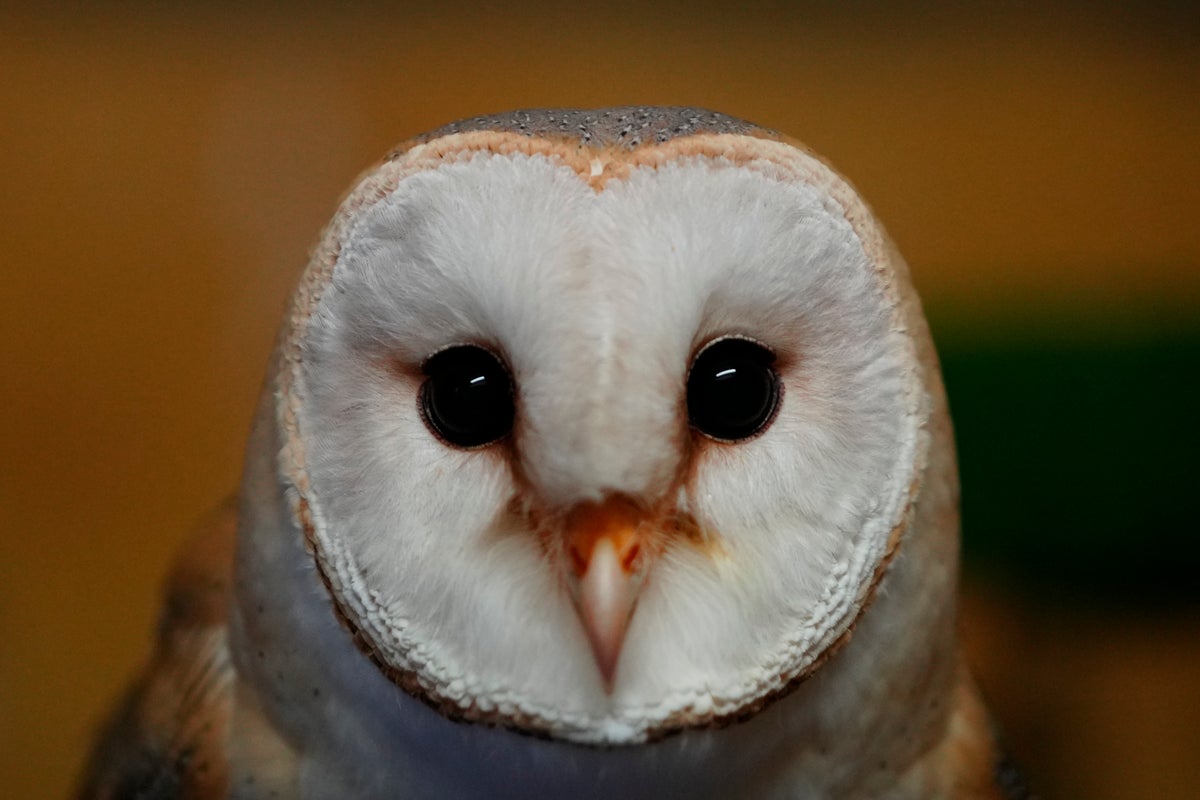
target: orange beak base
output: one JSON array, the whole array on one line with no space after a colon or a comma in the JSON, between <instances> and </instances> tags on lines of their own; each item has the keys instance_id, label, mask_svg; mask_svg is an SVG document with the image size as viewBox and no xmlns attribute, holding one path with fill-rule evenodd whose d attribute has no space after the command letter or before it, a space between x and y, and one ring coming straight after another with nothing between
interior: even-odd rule
<instances>
[{"instance_id":1,"label":"orange beak base","mask_svg":"<svg viewBox=\"0 0 1200 800\"><path fill-rule=\"evenodd\" d=\"M619 498L611 498L601 503L584 503L572 510L566 521L566 548L569 558L568 583L606 688L611 691L621 650L645 572L642 542L638 530L643 517L631 502Z\"/></svg>"}]
</instances>

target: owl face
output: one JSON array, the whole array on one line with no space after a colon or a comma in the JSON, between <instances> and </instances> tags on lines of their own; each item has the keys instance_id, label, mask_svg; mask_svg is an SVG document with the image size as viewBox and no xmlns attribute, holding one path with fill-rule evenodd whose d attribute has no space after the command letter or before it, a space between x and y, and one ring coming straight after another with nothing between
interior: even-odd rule
<instances>
[{"instance_id":1,"label":"owl face","mask_svg":"<svg viewBox=\"0 0 1200 800\"><path fill-rule=\"evenodd\" d=\"M924 456L922 380L896 295L896 268L868 211L836 174L796 146L749 132L710 132L634 147L504 131L456 130L416 143L368 174L347 200L315 253L284 335L276 414L286 442L279 466L295 515L337 612L385 675L451 715L583 743L623 744L746 715L815 670L849 633L903 534Z\"/></svg>"}]
</instances>

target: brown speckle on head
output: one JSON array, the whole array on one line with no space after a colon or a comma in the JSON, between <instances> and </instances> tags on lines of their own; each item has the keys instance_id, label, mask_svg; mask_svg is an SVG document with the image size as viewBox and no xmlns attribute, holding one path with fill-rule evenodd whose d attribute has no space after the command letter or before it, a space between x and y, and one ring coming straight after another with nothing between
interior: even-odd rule
<instances>
[{"instance_id":1,"label":"brown speckle on head","mask_svg":"<svg viewBox=\"0 0 1200 800\"><path fill-rule=\"evenodd\" d=\"M727 137L745 136L755 139L787 141L783 135L726 114L693 107L626 106L601 109L531 109L475 117L455 122L404 142L387 155L385 161L398 161L414 150L421 150L421 160L441 161L457 159L481 151L503 154L520 153L553 157L575 170L590 185L599 192L609 179L625 177L634 165L654 166L671 159L692 154L691 150L703 151L703 143L715 137L721 141L723 149L738 158L737 148L729 150ZM802 150L800 143L788 142Z\"/></svg>"},{"instance_id":2,"label":"brown speckle on head","mask_svg":"<svg viewBox=\"0 0 1200 800\"><path fill-rule=\"evenodd\" d=\"M634 149L644 144L661 144L673 139L702 133L752 134L768 132L750 123L722 113L694 107L623 106L601 109L526 109L491 115L483 115L451 123L416 138L412 143L422 143L450 135L478 131L515 133L532 138L574 140L578 147Z\"/></svg>"}]
</instances>

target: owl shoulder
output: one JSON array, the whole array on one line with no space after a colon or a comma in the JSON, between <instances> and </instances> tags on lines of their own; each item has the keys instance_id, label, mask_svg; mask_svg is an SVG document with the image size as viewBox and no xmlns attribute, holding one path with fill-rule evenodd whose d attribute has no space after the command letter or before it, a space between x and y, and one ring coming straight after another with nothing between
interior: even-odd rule
<instances>
[{"instance_id":1,"label":"owl shoulder","mask_svg":"<svg viewBox=\"0 0 1200 800\"><path fill-rule=\"evenodd\" d=\"M929 765L945 774L953 776L951 796L960 800L1037 800L1003 746L996 724L986 709L977 687L960 659L954 703L942 741L930 754Z\"/></svg>"},{"instance_id":2,"label":"owl shoulder","mask_svg":"<svg viewBox=\"0 0 1200 800\"><path fill-rule=\"evenodd\" d=\"M91 755L77 797L81 800L208 800L228 794L228 768L225 751L232 708L233 672L228 649L227 624L231 595L236 516L235 506L231 501L213 513L183 549L169 577L153 652L143 671L128 690L105 725Z\"/></svg>"}]
</instances>

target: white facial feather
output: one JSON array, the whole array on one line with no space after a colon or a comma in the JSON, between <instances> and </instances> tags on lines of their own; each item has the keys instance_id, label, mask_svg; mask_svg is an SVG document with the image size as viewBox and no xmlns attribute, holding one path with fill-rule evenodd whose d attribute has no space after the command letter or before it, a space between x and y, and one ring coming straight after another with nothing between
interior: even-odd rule
<instances>
[{"instance_id":1,"label":"white facial feather","mask_svg":"<svg viewBox=\"0 0 1200 800\"><path fill-rule=\"evenodd\" d=\"M920 375L897 309L855 226L828 189L837 179L816 161L792 151L801 169L696 156L636 168L597 191L570 167L543 155L475 153L407 174L356 211L341 232L332 275L304 328L293 394L305 457L295 485L311 514L317 553L345 612L390 667L411 675L437 700L512 719L511 724L582 742L633 743L673 720L731 714L759 701L811 667L853 623L907 505L921 455ZM537 536L509 511L512 499L532 493L537 504L558 510L614 491L656 502L672 497L702 528L709 545L672 541L646 578L611 692L605 690L574 608ZM431 434L417 409L421 362L441 349L463 343L483 344L506 360L517 383L518 428L511 448L454 449ZM751 337L776 351L785 388L777 418L759 437L736 444L713 443L687 430L683 385L695 351L715 337ZM403 173L403 158L384 167Z\"/></svg>"}]
</instances>

